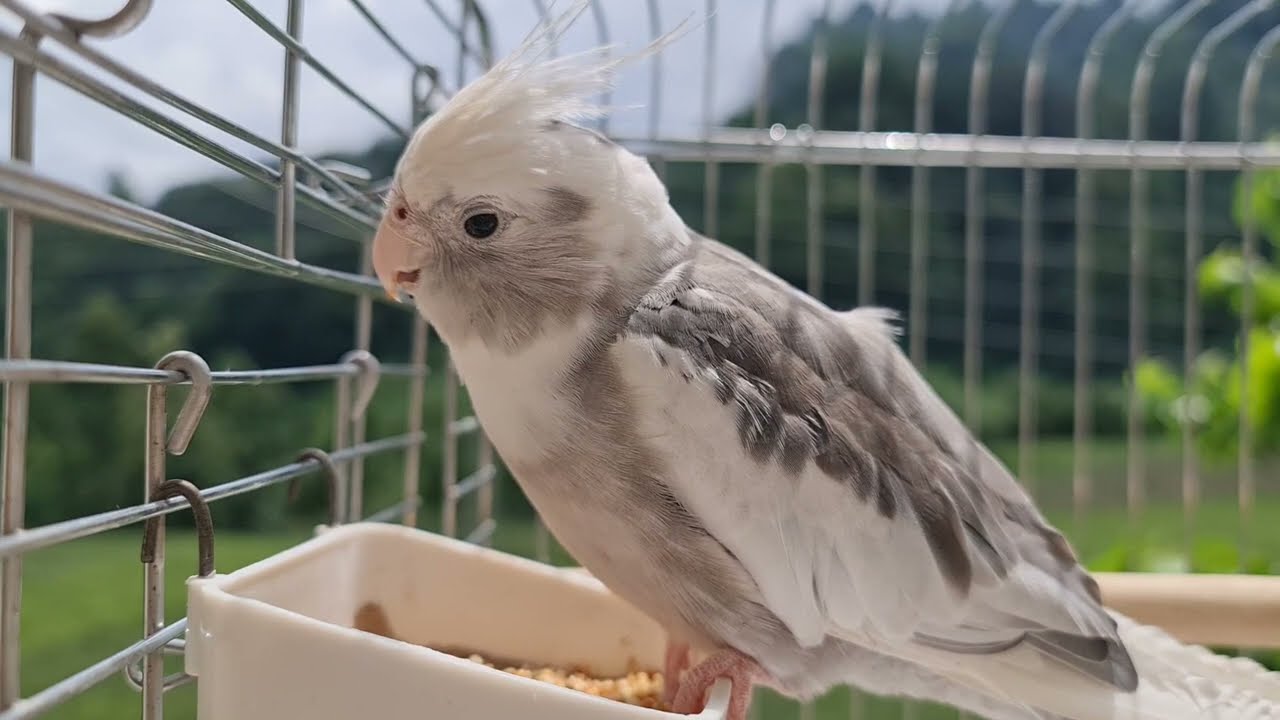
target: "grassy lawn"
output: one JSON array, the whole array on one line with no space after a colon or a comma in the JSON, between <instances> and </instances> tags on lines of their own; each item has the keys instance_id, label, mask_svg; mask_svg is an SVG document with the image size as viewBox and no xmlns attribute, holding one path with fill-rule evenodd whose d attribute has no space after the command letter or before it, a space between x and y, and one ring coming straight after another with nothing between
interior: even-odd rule
<instances>
[{"instance_id":1,"label":"grassy lawn","mask_svg":"<svg viewBox=\"0 0 1280 720\"><path fill-rule=\"evenodd\" d=\"M31 554L26 561L22 634L24 695L34 693L137 639L141 625L142 572L137 556L141 528L135 527ZM1042 445L1035 461L1042 499L1052 520L1065 530L1087 560L1103 557L1110 549L1139 541L1171 548L1179 548L1184 520L1174 491L1180 479L1177 449L1158 447L1149 449L1152 502L1140 532L1130 530L1120 501L1124 492L1124 448L1108 444L1094 449L1096 502L1079 524L1072 522L1069 504L1070 448L1068 444L1049 443ZM1234 474L1228 467L1205 472L1205 499L1196 524L1197 537L1231 545L1239 536L1233 497ZM310 527L273 534L241 534L221 532L217 535L216 559L219 572L229 572L310 537ZM47 716L69 720L137 718L140 698L119 679L112 679ZM183 615L184 579L196 569L194 539L187 533L171 532L168 544L167 615L169 621ZM813 718L900 718L901 704L839 691L819 703ZM531 555L534 533L528 522L511 521L501 525L494 542L500 549ZM1277 473L1260 467L1258 518L1280 517L1280 489L1276 484ZM1253 548L1271 559L1280 559L1280 527L1260 521L1250 541ZM167 695L166 718L194 718L194 690L190 685ZM793 704L762 692L757 718L803 717ZM910 715L920 720L957 717L951 709L915 707ZM1000 447L996 451L1011 462L1016 456ZM555 561L568 562L568 558L557 550ZM175 658L171 670L181 667Z\"/></svg>"},{"instance_id":2,"label":"grassy lawn","mask_svg":"<svg viewBox=\"0 0 1280 720\"><path fill-rule=\"evenodd\" d=\"M22 684L25 695L32 694L138 640L142 626L142 566L138 559L141 529L127 529L32 553L25 564L22 634ZM46 717L85 720L118 720L140 717L140 696L118 676L53 711ZM224 573L257 561L307 538L306 530L294 533L268 536L218 533L215 544L217 569ZM196 571L196 548L193 534L171 531L167 545L166 620L171 621L185 615L185 578ZM167 695L166 718L195 718L195 691L190 684ZM180 669L180 659L173 658L170 672Z\"/></svg>"}]
</instances>

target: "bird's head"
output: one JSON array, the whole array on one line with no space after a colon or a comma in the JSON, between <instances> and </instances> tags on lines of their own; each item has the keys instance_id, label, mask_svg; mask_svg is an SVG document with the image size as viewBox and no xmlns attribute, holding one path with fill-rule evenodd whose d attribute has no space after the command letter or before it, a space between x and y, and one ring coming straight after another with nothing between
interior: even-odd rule
<instances>
[{"instance_id":1,"label":"bird's head","mask_svg":"<svg viewBox=\"0 0 1280 720\"><path fill-rule=\"evenodd\" d=\"M574 121L603 112L590 99L608 87L618 65L641 56L610 58L604 48L566 57L548 58L548 48L586 5L581 1L560 18L535 32L513 53L463 89L416 130L398 164L373 245L373 269L388 294L407 293L448 343L479 340L498 349L515 350L553 322L569 322L584 312L607 310L629 284L637 284L687 239L673 237L678 218L668 204L666 190L645 161Z\"/></svg>"}]
</instances>

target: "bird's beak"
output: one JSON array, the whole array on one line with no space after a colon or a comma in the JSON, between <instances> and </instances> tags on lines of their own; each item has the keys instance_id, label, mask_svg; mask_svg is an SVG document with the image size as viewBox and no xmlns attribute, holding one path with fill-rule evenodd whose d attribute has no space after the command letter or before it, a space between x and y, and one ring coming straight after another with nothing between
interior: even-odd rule
<instances>
[{"instance_id":1,"label":"bird's beak","mask_svg":"<svg viewBox=\"0 0 1280 720\"><path fill-rule=\"evenodd\" d=\"M384 221L379 224L372 245L372 262L374 273L387 294L394 300L399 301L401 286L416 282L419 270L413 266L409 242Z\"/></svg>"}]
</instances>

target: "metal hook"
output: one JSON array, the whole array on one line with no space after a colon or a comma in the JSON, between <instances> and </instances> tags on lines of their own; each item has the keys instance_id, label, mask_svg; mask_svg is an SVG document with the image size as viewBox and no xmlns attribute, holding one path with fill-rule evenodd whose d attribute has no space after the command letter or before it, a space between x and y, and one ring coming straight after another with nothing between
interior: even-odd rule
<instances>
[{"instance_id":1,"label":"metal hook","mask_svg":"<svg viewBox=\"0 0 1280 720\"><path fill-rule=\"evenodd\" d=\"M210 511L198 488L187 480L173 479L160 484L152 494L153 501L181 497L187 500L194 516L198 543L198 572L200 577L211 577L214 573L214 530ZM164 516L159 514L145 520L143 539L139 558L143 564L155 563L159 529ZM124 667L122 673L128 685L137 690L143 690L143 658L139 657ZM191 682L192 677L182 671L164 677L161 692L166 692ZM161 653L172 654L185 646L172 641L161 648Z\"/></svg>"},{"instance_id":2,"label":"metal hook","mask_svg":"<svg viewBox=\"0 0 1280 720\"><path fill-rule=\"evenodd\" d=\"M460 31L465 39L468 19L475 24L481 47L480 52L484 67L488 69L494 65L494 53L492 39L492 35L487 17L476 0L463 0L464 10L463 21L460 26Z\"/></svg>"},{"instance_id":3,"label":"metal hook","mask_svg":"<svg viewBox=\"0 0 1280 720\"><path fill-rule=\"evenodd\" d=\"M336 465L329 454L325 451L318 448L308 448L299 455L298 462L313 460L319 463L328 481L328 524L333 527L341 524L341 509L338 503L340 495L340 476ZM292 503L296 501L301 489L301 478L295 478L289 482L288 491L288 502Z\"/></svg>"},{"instance_id":4,"label":"metal hook","mask_svg":"<svg viewBox=\"0 0 1280 720\"><path fill-rule=\"evenodd\" d=\"M419 123L427 117L437 111L444 101L439 97L440 85L440 76L439 71L435 66L423 64L416 67L411 80L412 114L414 124Z\"/></svg>"},{"instance_id":5,"label":"metal hook","mask_svg":"<svg viewBox=\"0 0 1280 720\"><path fill-rule=\"evenodd\" d=\"M194 515L198 544L198 568L200 577L210 577L214 572L214 530L210 510L196 486L186 480L174 479L160 484L152 494L152 501L181 497L187 500ZM140 557L143 564L151 564L155 559L158 533L163 516L158 515L147 519L144 526L144 534Z\"/></svg>"},{"instance_id":6,"label":"metal hook","mask_svg":"<svg viewBox=\"0 0 1280 720\"><path fill-rule=\"evenodd\" d=\"M378 386L380 379L380 364L376 357L366 350L353 350L344 355L340 362L344 364L354 364L360 370L357 389L354 402L351 409L352 419L360 419L367 409Z\"/></svg>"},{"instance_id":7,"label":"metal hook","mask_svg":"<svg viewBox=\"0 0 1280 720\"><path fill-rule=\"evenodd\" d=\"M211 400L212 388L212 375L207 363L197 354L187 351L175 351L164 356L156 365L156 369L177 371L185 375L192 384L192 388L175 421L167 442L167 451L177 456L184 454Z\"/></svg>"},{"instance_id":8,"label":"metal hook","mask_svg":"<svg viewBox=\"0 0 1280 720\"><path fill-rule=\"evenodd\" d=\"M137 27L150 12L153 0L129 0L122 8L109 17L95 20L77 18L55 13L50 15L78 36L91 36L101 38L111 38L123 36Z\"/></svg>"},{"instance_id":9,"label":"metal hook","mask_svg":"<svg viewBox=\"0 0 1280 720\"><path fill-rule=\"evenodd\" d=\"M123 672L126 683L136 691L142 690L143 671L141 668L142 658L138 658L133 662L125 666ZM162 692L168 692L191 682L196 678L184 672L180 671L164 677ZM168 644L161 649L166 654L174 654L179 655L184 654L182 650L171 649Z\"/></svg>"}]
</instances>

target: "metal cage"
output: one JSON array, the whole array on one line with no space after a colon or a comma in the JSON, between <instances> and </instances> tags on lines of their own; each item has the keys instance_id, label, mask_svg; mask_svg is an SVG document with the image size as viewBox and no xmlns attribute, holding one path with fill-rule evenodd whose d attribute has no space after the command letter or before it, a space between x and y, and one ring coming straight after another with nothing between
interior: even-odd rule
<instances>
[{"instance_id":1,"label":"metal cage","mask_svg":"<svg viewBox=\"0 0 1280 720\"><path fill-rule=\"evenodd\" d=\"M454 68L429 65L386 24L369 0L349 4L408 67L413 117L390 115L319 58L303 37L303 0L288 0L283 28L247 0L226 0L258 32L279 45L284 67L279 138L263 136L111 59L109 42L146 22L151 0L130 0L115 15L99 20L43 13L29 0L0 0L21 31L0 30L0 51L13 59L11 157L0 163L0 203L8 209L4 357L3 497L0 548L0 720L36 717L119 673L141 693L143 718L161 718L165 693L190 679L164 673L164 655L181 651L185 622L164 601L164 517L311 475L326 475L334 486L330 523L372 518L419 526L423 442L441 443L441 532L485 544L495 535L494 487L500 471L447 363L440 433L423 426L429 327L414 317L406 364L384 364L370 353L374 303L387 301L370 274L368 253L354 273L299 261L296 227L304 210L358 243L369 242L386 179L306 154L298 147L300 71L304 66L401 140L474 72L495 60L492 29L508 2L424 2L453 40ZM812 3L804 99L790 126L773 118L778 91L773 62L764 62L749 113L729 127L715 110L722 24L740 5L690 0L680 7L703 20L688 42L700 42L702 79L699 130L681 137L661 131L664 89L675 71L660 58L649 63L646 131L611 134L667 176L681 166L699 167L691 225L748 248L766 265L779 242L803 244L805 265L790 274L819 297L841 282L857 302L904 306L909 354L920 365L939 343L958 348L962 363L961 411L969 423L980 422L984 360L992 351L1016 356L1017 475L1035 490L1039 365L1048 356L1067 369L1073 391L1069 512L1079 519L1099 502L1123 502L1137 523L1152 483L1142 450L1146 428L1138 412L1128 411L1124 497L1099 496L1089 469L1094 428L1089 397L1099 366L1119 376L1153 351L1181 348L1184 371L1191 374L1206 333L1194 268L1216 238L1239 238L1246 259L1261 256L1260 230L1248 220L1238 232L1208 218L1224 213L1205 199L1205 176L1224 173L1252 184L1255 172L1280 167L1280 150L1261 138L1280 121L1280 107L1264 101L1269 59L1280 40L1280 14L1273 0L1144 2L998 0L961 31L978 33L976 52L962 72L968 102L963 132L935 133L936 100L951 22L980 3L948 0L916 23L920 42L910 68L912 120L892 128L877 112L889 84L884 26L905 13L890 1ZM333 363L259 370L214 370L199 356L175 347L151 368L46 360L32 356L32 259L34 219L77 226L167 251L350 295L355 307L354 349ZM259 249L116 197L84 190L45 174L33 159L35 88L46 81L62 85L274 192L275 247ZM19 690L24 555L38 549L145 521L146 527L144 631L138 642L25 698ZM34 528L25 527L29 387L36 383L132 384L146 386L145 489L140 504ZM329 450L299 448L297 461L238 479L211 478L199 487L170 480L165 460L183 452L221 386L304 382L333 383L337 417ZM1205 643L1280 645L1275 630L1240 628L1241 618L1280 618L1275 585L1251 585L1252 598L1210 581L1124 585L1119 575L1102 583L1135 608L1177 614L1214 603L1234 608L1216 623L1186 631ZM1181 319L1174 338L1153 342L1149 316L1150 246L1155 235L1184 245ZM1237 108L1234 136L1208 138L1200 127L1208 72L1217 52L1245 35L1251 39L1232 98ZM985 273L992 222L1017 238L1018 290L1001 296L1016 320L995 327ZM398 504L371 513L364 506L365 459L383 453L403 453L403 492ZM402 434L370 439L363 413L380 382L403 382L409 406ZM1236 491L1241 524L1251 523L1259 490L1249 413L1241 412ZM1153 138L1150 110L1157 71L1180 74L1182 95L1175 137ZM832 32L842 12L861 27L860 77L831 77ZM994 134L991 113L1009 99L991 97L992 77L1011 61L1022 78L1017 131ZM1129 127L1108 137L1096 125L1100 80L1123 71ZM1190 528L1201 496L1195 429L1189 424L1182 434L1182 465L1175 488ZM745 166L754 197L753 218L726 218L720 207L731 173ZM1159 215L1151 200L1152 176L1171 173L1184 179L1181 220ZM1105 174L1122 176L1129 193L1128 222L1116 221L1098 203L1098 183ZM1140 19L1152 28L1130 67L1112 69L1117 32ZM758 0L763 22L751 42L767 56L780 48L775 22L781 2ZM1116 271L1099 265L1100 227L1126 238L1128 265ZM1102 273L1118 274L1129 287L1126 308L1098 307L1095 284ZM857 126L833 127L823 116L830 97L857 95ZM802 209L780 207L778 174L791 166L800 168ZM837 228L827 216L834 192L856 193L857 218ZM1007 24L1020 13L1034 15L1037 29L1006 57ZM964 206L941 208L932 203L939 177L963 183ZM648 32L659 35L673 17L671 3L646 0ZM598 42L611 42L610 3L594 2L589 17ZM995 173L1016 173L1020 190L993 203L986 184ZM876 288L877 264L902 260L904 288ZM1067 33L1088 39L1073 68L1053 62ZM1046 274L1069 273L1074 282L1069 298L1041 296ZM1047 312L1071 316L1072 330L1047 340L1041 326ZM1162 55L1176 39L1193 47L1186 67L1169 68ZM1240 326L1247 344L1257 301L1246 278ZM1048 76L1072 90L1052 106L1068 116L1046 115ZM777 238L775 212L803 218L793 237ZM273 160L265 163L200 129L208 127L242 142ZM1070 225L1071 247L1045 245L1049 225ZM171 426L167 392L190 386ZM959 277L954 298L930 286L941 275ZM475 459L460 457L462 438L477 437ZM552 541L541 531L535 555L548 560ZM474 501L474 523L463 522L459 506ZM851 715L870 717L867 704L852 702ZM834 268L828 246L848 251ZM952 272L935 267L944 250ZM1129 407L1142 404L1130 382ZM1054 137L1045 127L1074 129ZM1045 197L1053 186L1068 199ZM552 9L535 0L537 15Z\"/></svg>"}]
</instances>

